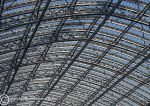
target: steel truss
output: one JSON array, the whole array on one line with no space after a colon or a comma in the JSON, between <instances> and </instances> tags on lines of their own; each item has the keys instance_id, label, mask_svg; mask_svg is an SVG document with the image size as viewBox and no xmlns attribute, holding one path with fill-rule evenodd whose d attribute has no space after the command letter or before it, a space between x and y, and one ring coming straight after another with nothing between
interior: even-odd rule
<instances>
[{"instance_id":1,"label":"steel truss","mask_svg":"<svg viewBox=\"0 0 150 106\"><path fill-rule=\"evenodd\" d=\"M7 75L6 76L4 80L4 84L3 84L1 89L1 93L3 93L3 92L7 94L8 91L15 77L15 75L16 75L21 63L22 63L23 59L24 58L27 51L29 47L36 32L45 13L49 5L50 1L51 0L48 0L42 13L38 20L34 30L33 31L33 32L30 39L27 41L27 37L29 32L31 28L31 24L30 27L28 23L25 33L20 42L21 43L25 43L23 44L18 45L20 46L20 45L24 47L25 49L22 50L24 51L18 50L15 55L13 61L12 59L12 64L10 66L10 70L9 70ZM32 14L33 15L36 10L36 6L38 7L36 4L35 9ZM11 76L13 77L10 77L12 72L14 71L13 75ZM21 59L18 59L18 57L21 57ZM37 5L38 3L40 1L37 1ZM30 19L32 20L32 15ZM41 4L40 2L39 4ZM26 41L23 41L24 40Z\"/></svg>"},{"instance_id":2,"label":"steel truss","mask_svg":"<svg viewBox=\"0 0 150 106\"><path fill-rule=\"evenodd\" d=\"M50 106L95 106L104 105L114 106L118 105L125 106L129 105L146 106L150 101L150 92L148 91L150 80L149 74L150 66L150 32L149 27L150 19L150 15L149 11L150 7L150 2L145 0L108 0L104 1L94 0L33 0L26 0L22 1L12 0L0 0L0 79L0 94L5 94L14 99L7 105L14 106L18 106L22 105L39 106L43 105ZM27 96L29 100L24 100L21 98L26 98Z\"/></svg>"},{"instance_id":3,"label":"steel truss","mask_svg":"<svg viewBox=\"0 0 150 106\"><path fill-rule=\"evenodd\" d=\"M61 99L56 102L56 106L59 104L61 104L61 103L66 96L71 92L73 91L73 90L77 85L77 83L78 85L80 81L86 77L86 76L93 67L93 65L81 76L80 77L78 80L71 88L67 89L65 94ZM122 38L125 33L126 32L132 27L134 23L132 22L131 22L124 32L123 31L117 39L116 38L113 44L115 45L118 44L119 40ZM107 51L103 52L103 54L96 60L99 61L95 63L97 63L101 62L101 59L107 54L110 49L111 49L112 45L108 47L109 48L105 50ZM59 80L56 81L58 82L65 73L67 70L68 69L70 69L68 67L72 66L70 64L72 64L75 60L77 57L75 57L71 62L68 66L64 72L61 72L64 74L61 74ZM50 89L49 91L48 89L48 93L45 94L44 99L46 96L46 94L47 96L49 92L50 94L50 92L54 87L57 83L54 83ZM142 11L141 13L145 13L146 11L149 7L149 4L147 9L147 6L144 10L145 12ZM76 55L79 56L81 53L83 51L83 49L81 49L82 51L78 52L80 53ZM138 16L142 15L140 14L139 13L137 17L140 21L140 18ZM39 106L41 103L41 102L37 105ZM86 46L88 44L86 41ZM99 26L104 26L102 25L101 25ZM85 47L84 45L83 47Z\"/></svg>"}]
</instances>

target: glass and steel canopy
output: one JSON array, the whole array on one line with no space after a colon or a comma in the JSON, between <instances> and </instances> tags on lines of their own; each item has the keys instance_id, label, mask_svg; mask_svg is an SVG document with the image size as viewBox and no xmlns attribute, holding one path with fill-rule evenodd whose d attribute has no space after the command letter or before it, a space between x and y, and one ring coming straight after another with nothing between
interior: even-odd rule
<instances>
[{"instance_id":1,"label":"glass and steel canopy","mask_svg":"<svg viewBox=\"0 0 150 106\"><path fill-rule=\"evenodd\" d=\"M150 0L0 0L0 95L5 94L9 96L9 101L8 106L147 106L150 102Z\"/></svg>"}]
</instances>

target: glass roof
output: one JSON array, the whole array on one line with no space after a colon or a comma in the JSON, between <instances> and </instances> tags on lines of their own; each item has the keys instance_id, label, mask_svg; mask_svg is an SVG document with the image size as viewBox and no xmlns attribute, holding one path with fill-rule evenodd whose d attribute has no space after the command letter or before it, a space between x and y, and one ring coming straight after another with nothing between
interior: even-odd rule
<instances>
[{"instance_id":1,"label":"glass roof","mask_svg":"<svg viewBox=\"0 0 150 106\"><path fill-rule=\"evenodd\" d=\"M7 95L8 97L6 101L2 101L2 96L0 96L0 104L10 106L147 106L150 102L150 0L0 0L0 95Z\"/></svg>"}]
</instances>

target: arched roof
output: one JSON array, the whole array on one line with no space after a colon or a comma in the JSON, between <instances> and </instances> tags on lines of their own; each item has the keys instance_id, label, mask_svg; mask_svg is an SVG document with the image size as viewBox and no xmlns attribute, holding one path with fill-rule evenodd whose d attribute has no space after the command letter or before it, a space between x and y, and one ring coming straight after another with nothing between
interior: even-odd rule
<instances>
[{"instance_id":1,"label":"arched roof","mask_svg":"<svg viewBox=\"0 0 150 106\"><path fill-rule=\"evenodd\" d=\"M0 8L1 6L0 15L0 94L5 94L9 96L9 102L8 106L146 106L150 101L150 0L0 0Z\"/></svg>"}]
</instances>

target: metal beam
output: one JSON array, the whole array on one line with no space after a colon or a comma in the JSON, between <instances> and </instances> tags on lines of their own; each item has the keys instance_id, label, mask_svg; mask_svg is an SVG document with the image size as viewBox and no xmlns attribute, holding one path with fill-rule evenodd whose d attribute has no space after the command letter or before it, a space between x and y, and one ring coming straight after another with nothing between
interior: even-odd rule
<instances>
[{"instance_id":1,"label":"metal beam","mask_svg":"<svg viewBox=\"0 0 150 106\"><path fill-rule=\"evenodd\" d=\"M3 10L4 8L5 0L0 0L0 19L2 16ZM2 25L1 20L0 21L0 28L3 27L3 23Z\"/></svg>"},{"instance_id":2,"label":"metal beam","mask_svg":"<svg viewBox=\"0 0 150 106\"><path fill-rule=\"evenodd\" d=\"M148 51L138 52L141 51L142 48L145 48L145 50L148 50L147 47L144 46L147 46L148 43L150 43L148 41L149 40L148 34L149 34L149 32L147 29L148 22L147 22L147 16L150 16L146 13L138 17L141 17L143 19L139 20L139 18L136 18L136 14L140 13L142 10L139 8L134 12L134 8L133 11L131 10L133 12L133 17L131 15L128 14L124 14L124 17L122 17L123 15L119 14L120 12L117 11L121 11L119 9L121 9L122 11L130 11L130 8L128 9L126 5L125 8L124 7L122 8L121 4L119 6L117 6L117 10L115 11L116 13L112 13L106 22L110 23L110 22L115 23L115 26L110 26L110 25L105 24L102 26L102 28L105 28L106 27L106 30L104 32L107 31L107 28L108 28L108 30L113 30L115 32L122 32L126 33L125 39L122 36L119 36L118 40L115 39L119 35L107 36L107 34L101 32L98 32L98 35L95 35L97 36L100 35L103 36L103 35L106 36L106 39L102 37L99 38L102 38L101 40L103 40L102 42L98 42L99 39L96 38L96 42L98 43L91 42L92 40L88 42L87 45L90 44L90 47L87 47L86 50L95 50L93 47L91 47L92 45L98 47L102 46L102 48L106 48L105 51L97 49L96 50L99 50L100 53L102 53L102 55L100 57L93 56L91 60L92 61L92 63L89 62L86 62L87 59L90 59L88 57L85 57L89 55L94 55L91 52L84 51L82 50L82 47L80 47L84 44L86 45L86 42L83 42L82 43L80 41L75 45L71 52L67 55L69 58L65 58L66 60L65 61L60 61L63 62L63 64L60 63L59 61L58 64L61 64L60 67L58 67L58 70L57 67L54 66L53 68L55 72L53 72L58 74L59 73L61 76L58 76L54 74L54 76L52 77L52 79L48 80L49 82L44 85L42 91L39 95L40 98L46 97L48 94L47 93L50 93L51 94L52 92L51 91L55 89L55 87L62 86L57 83L60 83L63 79L62 78L68 70L71 73L72 71L71 70L76 70L79 71L76 68L75 69L71 67L77 67L80 68L80 64L84 64L91 67L88 69L86 67L84 67L86 72L82 75L78 77L80 77L78 80L72 87L70 87L66 90L65 96L63 95L63 97L57 98L58 101L56 102L56 105L60 105L61 104L61 102L64 102L64 104L66 103L67 106L67 103L65 101L63 101L67 95L72 91L77 91L73 89L77 86L78 83L80 83L81 80L83 80L91 69L92 69L92 67L98 66L98 65L101 66L102 64L98 64L102 59L104 59L104 67L106 63L109 67L108 68L113 69L113 67L110 68L114 64L116 63L118 64L118 66L115 65L116 68L120 67L119 69L121 68L121 66L125 66L120 70L125 72L113 71L115 75L114 76L108 75L109 73L106 73L106 77L108 75L108 77L113 77L113 78L108 79L104 77L103 78L108 80L105 84L106 84L106 86L104 84L103 91L110 87L113 83L112 82L115 82L110 79L118 80L121 77L122 74L126 74L126 69L130 70L130 69L136 65L135 63L138 61L139 62L142 56L142 60L143 58L147 57L147 54L145 54ZM89 19L90 21L85 22L86 23L86 27L83 27L83 30L81 31L80 29L79 30L82 33L82 31L85 31L85 29L88 29L86 30L85 34L87 38L86 39L91 38L89 36L94 32L97 27L97 24L95 25L98 19L98 22L101 22L101 21L103 18L100 19L97 17L97 19L93 20L93 22L91 22L91 19L93 19L93 16L102 16L107 15L108 13L99 12L100 14L98 14L96 9L93 9L93 10L96 10L96 12L95 13L88 13L86 14L86 12L90 12L92 10L91 7L85 9L85 11L84 11L77 13L78 12L78 8L75 14L64 15L60 16L46 15L47 18L44 19L44 16L43 19L40 21L45 23L44 21L47 21L49 19L53 21L61 21L57 28L57 26L56 24L55 27L50 27L50 28L56 28L56 30L55 31L58 32L57 34L54 35L57 35L50 41L52 42L58 40L59 37L59 31L62 31L60 26L63 26L63 24L66 26L65 32L62 33L68 33L68 30L70 30L70 27L74 26L74 25L80 25L80 26L76 26L74 27L75 30L77 28L84 24L81 23L81 25L80 25L80 23L78 24L71 23L69 22L67 24L64 24L62 21L64 21L64 18L73 20L74 18L75 20L79 19L80 20L80 18L84 20L84 19L86 20ZM31 77L30 75L28 79L25 77L25 78L19 78L27 73L27 70L25 69L25 72L23 70L18 70L22 72L17 73L15 79L17 79L17 81L15 82L15 80L13 82L11 89L7 92L7 95L9 95L10 92L10 90L12 90L11 93L12 93L14 89L17 88L17 81L21 83L18 84L23 85L24 83L23 80L25 80L28 84L25 84L27 86L22 88L22 91L21 92L24 92L24 88L27 88L30 81L30 78L34 77L32 75L35 75L36 71L40 65L40 64L44 62L50 62L50 59L45 61L44 58L47 57L46 55L49 55L44 51L47 51L48 52L48 49L46 47L45 50L43 51L43 53L40 53L40 55L34 55L34 53L33 54L31 54L33 52L27 51L27 53L29 53L29 56L25 55L22 61L22 63L20 64L19 69L20 69L20 67L27 66L27 65L35 65L35 67L34 70L32 70L32 72L34 71L34 74L32 73ZM12 56L13 53L16 52L17 55L15 57L12 65L12 68L14 68L14 70L16 70L14 66L16 66L14 64L17 64L17 61L14 60L19 60L22 59L22 56L19 56L21 54L22 55L22 51L24 52L24 50L26 49L26 44L30 38L30 34L29 34L29 37L23 37L23 43L21 42L21 45L20 45L17 47L17 43L15 44L15 41L14 42L11 42L13 39L11 39L11 37L14 34L10 32L2 29L1 31L4 31L4 34L7 35L8 37L9 42L11 42L10 44L9 43L6 43L6 47L5 47L5 44L3 44L3 38L1 44L4 45L4 47L2 46L3 50L1 50L5 57L6 55ZM138 75L140 72L141 68L146 68L146 63L140 66L141 68L135 70L136 71L135 73L131 73L132 75L129 76L126 76L126 78L131 78L131 80L140 82L142 78L138 79L138 76L141 77L144 76L144 73L142 73L142 75ZM9 25L5 27L4 29L6 29L12 26L18 25L22 26L23 24L22 23L17 23L17 19L11 20L11 16L13 17L12 15L6 14L6 17L5 16L1 18L0 19L5 18L6 19L6 22L10 22L10 26ZM29 49L29 47L35 47L44 44L44 46L41 47L45 47L45 43L47 45L49 44L49 47L48 48L50 48L50 46L52 43L47 42L49 40L42 42L43 40L39 39L40 37L38 39L35 38L36 36L34 38L36 40L32 41L28 48ZM8 59L2 59L1 64L3 71L7 71L7 69L5 70L5 68L8 68L9 65L6 64L11 64L9 60L10 58ZM101 91L102 88L98 88L99 90L96 89L96 92L94 92L96 96L93 96L93 93L91 97L86 99L90 99L90 102L89 101L85 101L86 104L89 104L91 101L94 100L96 97L100 95L100 93L98 91ZM122 30L127 26L131 27L132 29L131 30L140 31L143 32L143 34L146 34L146 38L142 38L142 36L140 35L140 33L130 33L129 29ZM118 89L119 91L116 90L109 90L117 94L122 95L125 94L125 92L123 92L125 88L122 84L122 83L118 83L117 87L113 87L117 89L117 87L120 87L120 85L122 85L121 87L123 87L124 89L122 90L122 92ZM32 26L33 23L35 25L35 23L37 22L37 19L29 22L28 23L29 28L27 26L25 35L28 35L28 33L29 31L32 32L30 28L35 26ZM134 26L134 23L144 23L146 26L143 27L148 31L143 31L140 29L140 25L136 25ZM133 99L133 97L127 99L131 99L131 101L141 105L142 103L140 103L140 99L139 100L137 96L135 96L135 99ZM68 7L68 2L67 5L63 5L63 6L60 5L58 7L60 6L60 8L58 10L61 9L66 11L66 9ZM123 53L124 55L118 55L114 53L109 53L110 50ZM140 4L143 10L143 7L145 7L148 3L145 2L145 3L137 4L138 8ZM14 18L18 18L18 20L22 19L23 15L17 16L18 13L15 13L15 14L17 17L14 17ZM17 32L25 27L18 27L19 29L12 28L11 30L15 30ZM39 102L39 105L42 103L43 100L40 101L34 101L34 103L32 105L36 105ZM140 39L140 42L130 39L130 37L135 37L135 38ZM117 15L117 17L121 18L122 21L120 22L120 20L117 21L118 20L114 21L116 16L113 15ZM35 0L33 4L30 4L30 1L29 4L22 4L26 6L29 6L29 5L34 6L36 1ZM40 57L39 62L36 63L34 59L39 56ZM128 20L124 20L124 19L129 19L130 21L133 21L133 25L130 26L130 24L126 22L130 22ZM51 11L51 9L55 11L56 7L58 6L49 7L49 9ZM39 73L37 77L41 77L39 75L46 76L45 75L40 73L41 70L38 70ZM80 4L77 6L77 8L79 7L80 8L80 5L90 6L85 3L85 5L84 4ZM111 41L109 41L112 37L112 39L115 39L115 42L112 43L110 43ZM7 48L8 47L13 43L12 50ZM129 63L119 61L120 58L121 60L124 59L125 61L129 61ZM133 56L133 59L132 59L123 56ZM119 73L118 79L115 79L115 76L117 76L118 74L115 74L115 73ZM104 95L106 99L112 99L113 100L113 98L106 97L105 94ZM2 73L1 78L6 74L5 72ZM8 79L12 78L13 74L15 73L10 74L10 78L7 78ZM41 10L37 11L39 14L43 12L41 11L43 8ZM105 55L110 54L108 57L104 58ZM128 51L124 51L130 49L130 52L129 53L127 53ZM31 56L35 56L32 62L32 59ZM115 28L120 26L122 26L123 28ZM93 71L98 72L98 70L93 69ZM93 6L96 6L97 2L94 2L95 4ZM21 51L20 53L17 54L17 51ZM46 0L44 0L44 3L43 4L45 5ZM16 6L22 6L19 4L16 5ZM137 47L137 49L132 49L132 48ZM70 76L67 76L68 78L71 78L71 75ZM134 87L135 85L133 84L130 85ZM4 19L2 20L2 23L4 21L5 22L5 20ZM69 26L69 28L66 30L67 26ZM86 56L83 55L85 53L87 53ZM126 80L123 80L122 82L126 82ZM126 89L129 90L130 88L127 87ZM90 31L92 28L95 30ZM113 5L111 5L111 9L112 9ZM86 11L86 9L89 9L89 11ZM85 14L82 14L82 12L85 12ZM4 38L7 42L7 38ZM122 41L125 41L126 42L125 44ZM4 53L10 53L5 55ZM78 56L76 59L76 53ZM79 61L78 61L78 57L80 57ZM36 68L36 64L39 64ZM90 85L86 85L88 88ZM105 102L105 100L99 102ZM108 91L108 93L107 94L110 94L110 92ZM22 12L22 13L25 13L26 12L26 9L25 12ZM29 18L25 16L24 18ZM26 23L23 22L25 26ZM40 28L39 30L44 30ZM17 37L17 35L14 36L13 37ZM97 58L99 58L99 60L96 60ZM118 60L114 58L119 58ZM95 61L93 62L92 60L94 59ZM18 88L19 91L21 87ZM7 15L8 15L9 18L7 18ZM107 39L108 36L110 39ZM118 43L121 40L121 43ZM81 48L79 51L78 48ZM125 23L122 22L126 21ZM144 41L145 43L141 42ZM96 51L93 53L98 52ZM92 3L92 2L89 2L89 3ZM130 2L134 4L133 2ZM10 21L9 21L9 18L10 18ZM43 27L42 24L41 27ZM87 26L90 25L90 27ZM40 32L41 33L45 31ZM20 40L20 38L17 41ZM38 42L38 41L41 41L41 42ZM103 41L106 41L106 42L103 42ZM103 44L106 44L106 45L103 45ZM68 46L64 48L67 48ZM83 46L83 49L84 49L84 46ZM119 47L119 46L122 46L122 47ZM133 46L130 48L130 46ZM116 48L116 47L119 47L119 48ZM114 49L111 49L111 48L114 48ZM81 63L79 61L82 61ZM114 62L114 63L111 63L111 62ZM64 84L66 84L64 81ZM92 84L94 84L93 81ZM51 89L50 92L49 89ZM139 96L142 97L142 95ZM115 1L116 2L119 0ZM114 61L112 60L115 59ZM83 87L84 90L85 88ZM59 14L59 12L57 12ZM73 30L71 30L73 32ZM127 43L129 43L129 45ZM137 54L137 56L135 56ZM29 60L29 62L27 60ZM56 68L56 70L54 68ZM7 74L9 76L9 74ZM67 79L65 81L67 81ZM117 99L117 97L115 97Z\"/></svg>"},{"instance_id":3,"label":"metal beam","mask_svg":"<svg viewBox=\"0 0 150 106\"><path fill-rule=\"evenodd\" d=\"M90 71L91 70L93 69L94 65L92 65L87 69L89 70L85 70L87 71L82 75L80 77L75 83L75 84L71 86L71 87L67 89L65 94L58 100L57 101L55 106L57 106L62 103L65 98L66 98L68 94L72 92L76 86L80 83L81 79L82 81ZM112 44L115 45L117 45L123 36L134 24L132 21L121 34L116 38ZM109 46L102 54L99 58L98 56L98 59L93 63L100 63L101 61L104 57L111 49L113 46ZM138 14L136 18L139 20L141 19L144 14L147 10L147 6L148 7L147 5L143 10L144 11L142 11Z\"/></svg>"},{"instance_id":4,"label":"metal beam","mask_svg":"<svg viewBox=\"0 0 150 106\"><path fill-rule=\"evenodd\" d=\"M85 14L75 14L65 15L57 16L53 17L55 16L51 17L42 19L42 22L45 21L59 19L66 17L67 18L73 17L88 16L97 16L99 13L87 13ZM123 16L120 14L115 13L113 14L112 15L112 16L123 19L135 22L141 24L142 24L149 27L149 23L146 23L142 21L136 21L138 20L134 18L129 16ZM33 24L37 22L37 20L33 20L35 21L28 22L21 24L15 25L8 28L1 29L0 32L2 32L16 28L25 26L25 25L29 24ZM104 12L102 12L99 14L104 15L108 15L108 13Z\"/></svg>"},{"instance_id":5,"label":"metal beam","mask_svg":"<svg viewBox=\"0 0 150 106\"><path fill-rule=\"evenodd\" d=\"M129 71L120 78L108 88L101 94L89 103L87 106L92 106L92 104L94 104L97 100L101 99L102 95L103 96L108 92L115 86L119 83L129 75L134 71L141 65L149 59L150 59L150 54L148 54L147 57L144 58L138 63Z\"/></svg>"},{"instance_id":6,"label":"metal beam","mask_svg":"<svg viewBox=\"0 0 150 106\"><path fill-rule=\"evenodd\" d=\"M55 42L53 41L57 42L59 34L61 30L67 19L68 18L62 18L62 19L59 24L58 26L52 35L49 39L49 42L46 46L43 52L41 53L38 61L44 61L49 50L52 45L52 42ZM33 79L36 73L36 72L40 65L40 63L37 63L29 75L28 79L27 80L23 86L21 93L19 93L18 97L19 99L22 95L24 91L27 91L28 86L31 80L32 79ZM68 8L69 14L72 14L74 11L75 6L78 0L73 0Z\"/></svg>"},{"instance_id":7,"label":"metal beam","mask_svg":"<svg viewBox=\"0 0 150 106\"><path fill-rule=\"evenodd\" d=\"M56 82L53 83L51 87L50 87L46 93L42 98L46 98L49 93L53 90L55 86L67 71L74 62L79 56L81 53L92 39L97 33L109 18L113 13L114 11L122 1L123 0L119 0L114 7L114 9L113 7L109 13L97 28L95 31L89 38L85 43L84 45L73 59L68 65L64 71L62 72L61 73L61 74L56 81ZM36 106L39 106L42 102L44 100L40 100L39 104ZM58 70L58 72L60 71L62 70Z\"/></svg>"},{"instance_id":8,"label":"metal beam","mask_svg":"<svg viewBox=\"0 0 150 106\"><path fill-rule=\"evenodd\" d=\"M93 93L83 102L82 102L80 106L83 106L87 104L85 103L87 103L91 100L101 91L103 90L101 89L107 88L105 87L109 86L110 83L116 78L117 78L118 75L120 75L120 73L127 71L125 70L129 68L131 64L135 62L140 56L138 53L137 56L136 56L124 66L123 66L121 70L119 70L116 74L111 77L113 78L111 78L99 88ZM150 45L147 46L147 47L143 49L140 53L145 54L147 54L147 52L150 48Z\"/></svg>"},{"instance_id":9,"label":"metal beam","mask_svg":"<svg viewBox=\"0 0 150 106\"><path fill-rule=\"evenodd\" d=\"M1 20L13 17L26 14L30 14L32 10L28 10L30 11L24 11L20 13L16 14L13 14L6 16L1 17L0 20ZM122 10L129 10L136 14L138 14L139 11L138 10L131 7L126 6L122 5L119 5L119 9ZM106 4L106 10L107 8L108 7L114 7L115 3L113 3L109 4L108 2L108 4L104 3L108 1L106 1L101 4L103 5L104 4L105 5ZM67 5L59 7L62 8L69 7L68 3ZM56 9L57 7L58 6L54 7L49 7L49 9ZM88 3L84 5L84 6L88 6ZM148 16L148 14L143 15L146 16ZM145 6L147 3L144 3ZM42 9L38 10L41 11L42 11ZM19 5L17 6L21 6L23 5ZM28 6L28 4L25 5ZM77 5L80 6L80 4ZM83 6L82 3L81 6ZM97 5L99 4L94 4ZM101 0L100 2L102 2ZM34 3L33 5L35 5ZM143 4L143 3L142 2L142 4ZM30 4L29 3L29 5L30 5Z\"/></svg>"},{"instance_id":10,"label":"metal beam","mask_svg":"<svg viewBox=\"0 0 150 106\"><path fill-rule=\"evenodd\" d=\"M110 105L111 106L115 106L125 98L128 97L138 89L145 84L149 83L150 81L150 77L147 78L141 82L136 86L128 92L121 97L115 101L113 101L115 102Z\"/></svg>"},{"instance_id":11,"label":"metal beam","mask_svg":"<svg viewBox=\"0 0 150 106\"><path fill-rule=\"evenodd\" d=\"M119 73L117 73L103 85L106 85L101 88L101 86L98 90L88 97L89 98L82 103L81 104L80 106L84 106L87 102L96 96L96 94L104 88L110 85L108 84L112 82L111 81L119 75ZM135 23L133 22L131 22L119 36L113 43L115 45L117 45L123 36ZM119 71L122 72L126 70L135 60L139 58L139 55L136 55L138 56L134 56L136 57L134 58ZM139 20L141 19L144 14L149 8L150 5L148 4L137 16L136 18ZM145 48L144 49L141 53L144 54L146 54L149 49L150 49L150 45L149 45ZM112 47L113 46L109 46L103 53L102 56L104 56L105 56L106 52L107 54L108 52ZM103 58L101 57L99 61L100 63L100 60Z\"/></svg>"},{"instance_id":12,"label":"metal beam","mask_svg":"<svg viewBox=\"0 0 150 106\"><path fill-rule=\"evenodd\" d=\"M38 28L45 13L51 1L52 0L48 0L46 3L46 4L42 13L41 12L41 16L40 16L36 25L34 29L30 39L29 40L26 44L25 46L27 47L22 51L21 59L18 61L19 60L14 60L17 61L17 65L16 63L10 71L13 72L14 70L13 76L12 74L12 78L8 78L10 77L10 74L7 76L5 81L6 81L8 82L3 82L7 84L7 88L4 86L4 89L6 89L4 92L2 90L2 93L4 93L8 94L7 93L11 85L12 84L15 77L22 62L24 57L25 57L27 51L32 41L32 40L34 37ZM19 52L20 55L20 51L16 54L18 55Z\"/></svg>"},{"instance_id":13,"label":"metal beam","mask_svg":"<svg viewBox=\"0 0 150 106\"><path fill-rule=\"evenodd\" d=\"M2 15L2 13L4 8L5 0L0 0L0 19Z\"/></svg>"}]
</instances>

